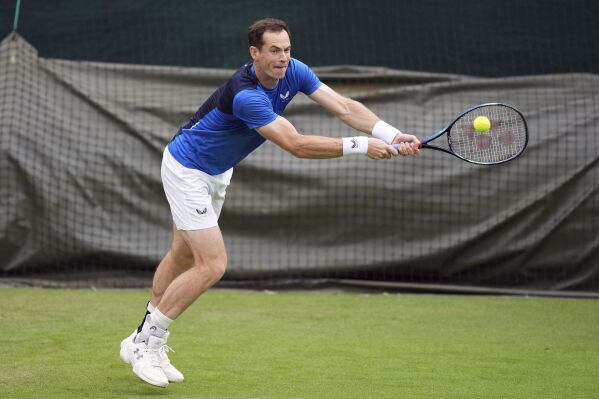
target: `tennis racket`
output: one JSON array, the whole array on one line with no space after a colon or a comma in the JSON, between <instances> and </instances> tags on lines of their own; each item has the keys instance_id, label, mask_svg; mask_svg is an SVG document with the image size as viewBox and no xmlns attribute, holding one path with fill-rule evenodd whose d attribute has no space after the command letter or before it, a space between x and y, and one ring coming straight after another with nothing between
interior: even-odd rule
<instances>
[{"instance_id":1,"label":"tennis racket","mask_svg":"<svg viewBox=\"0 0 599 399\"><path fill-rule=\"evenodd\" d=\"M512 106L499 103L488 103L475 106L465 111L444 129L425 138L421 142L421 147L445 152L468 162L481 165L490 165L503 163L515 159L523 153L528 143L528 130L526 122L521 112ZM491 125L489 130L485 132L480 132L475 129L473 123L475 118L483 116L489 119ZM434 145L428 143L441 137L445 136L447 140L440 140ZM392 145L397 149L397 144Z\"/></svg>"}]
</instances>

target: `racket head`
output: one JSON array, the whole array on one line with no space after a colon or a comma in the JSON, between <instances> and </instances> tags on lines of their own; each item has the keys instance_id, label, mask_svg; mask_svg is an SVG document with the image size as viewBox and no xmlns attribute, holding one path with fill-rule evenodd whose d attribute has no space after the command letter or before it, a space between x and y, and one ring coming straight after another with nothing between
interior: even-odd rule
<instances>
[{"instance_id":1,"label":"racket head","mask_svg":"<svg viewBox=\"0 0 599 399\"><path fill-rule=\"evenodd\" d=\"M520 156L524 151L528 143L528 128L525 120L521 112L513 106L500 103L488 103L475 106L465 111L451 124L445 129L449 151L454 155L468 162L483 165L492 165L507 162ZM485 132L477 132L473 125L474 119L482 115L491 121L491 128Z\"/></svg>"}]
</instances>

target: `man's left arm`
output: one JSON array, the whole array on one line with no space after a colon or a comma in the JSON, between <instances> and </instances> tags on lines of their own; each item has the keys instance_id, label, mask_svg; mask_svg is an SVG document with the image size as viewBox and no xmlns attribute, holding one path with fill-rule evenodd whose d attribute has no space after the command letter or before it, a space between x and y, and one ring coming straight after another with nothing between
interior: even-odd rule
<instances>
[{"instance_id":1,"label":"man's left arm","mask_svg":"<svg viewBox=\"0 0 599 399\"><path fill-rule=\"evenodd\" d=\"M419 147L420 142L415 136L402 133L397 129L383 121L361 103L341 95L323 83L319 88L309 95L311 99L336 116L347 125L355 129L365 133L370 134L390 144L398 144L398 150L401 155L417 155L420 151Z\"/></svg>"}]
</instances>

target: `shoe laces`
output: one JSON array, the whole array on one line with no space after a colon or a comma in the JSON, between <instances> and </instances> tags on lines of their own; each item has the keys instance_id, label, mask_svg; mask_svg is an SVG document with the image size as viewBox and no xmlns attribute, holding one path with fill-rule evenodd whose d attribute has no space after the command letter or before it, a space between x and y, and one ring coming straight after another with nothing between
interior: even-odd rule
<instances>
[{"instance_id":1,"label":"shoe laces","mask_svg":"<svg viewBox=\"0 0 599 399\"><path fill-rule=\"evenodd\" d=\"M171 352L175 353L175 351L169 346L165 344L158 349L158 353L160 357L162 360L167 362L170 363L170 359L168 357L167 352Z\"/></svg>"}]
</instances>

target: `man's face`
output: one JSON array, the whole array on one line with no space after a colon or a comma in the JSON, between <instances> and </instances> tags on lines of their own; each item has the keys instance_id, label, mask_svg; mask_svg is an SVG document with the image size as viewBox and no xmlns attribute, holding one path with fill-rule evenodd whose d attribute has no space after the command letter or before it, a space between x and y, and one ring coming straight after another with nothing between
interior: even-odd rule
<instances>
[{"instance_id":1,"label":"man's face","mask_svg":"<svg viewBox=\"0 0 599 399\"><path fill-rule=\"evenodd\" d=\"M263 37L263 46L259 49L252 46L250 50L255 66L263 73L267 75L271 79L276 80L283 79L291 57L290 52L291 47L289 37L285 29L279 32L269 31L264 32Z\"/></svg>"}]
</instances>

